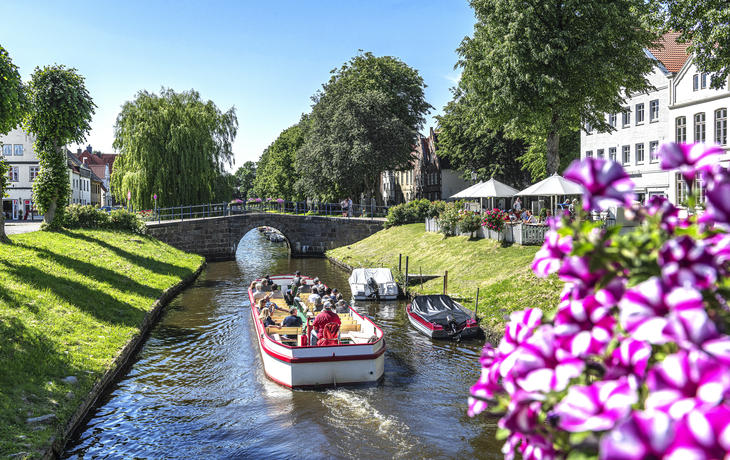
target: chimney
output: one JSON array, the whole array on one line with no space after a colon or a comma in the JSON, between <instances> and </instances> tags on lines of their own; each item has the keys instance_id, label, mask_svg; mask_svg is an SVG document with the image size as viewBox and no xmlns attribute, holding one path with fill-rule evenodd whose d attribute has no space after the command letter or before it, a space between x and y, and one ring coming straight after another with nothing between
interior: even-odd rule
<instances>
[{"instance_id":1,"label":"chimney","mask_svg":"<svg viewBox=\"0 0 730 460\"><path fill-rule=\"evenodd\" d=\"M81 148L77 148L77 156L80 156L82 152Z\"/></svg>"},{"instance_id":2,"label":"chimney","mask_svg":"<svg viewBox=\"0 0 730 460\"><path fill-rule=\"evenodd\" d=\"M86 148L86 152L87 150L89 154L92 154L93 153L91 145L88 145Z\"/></svg>"}]
</instances>

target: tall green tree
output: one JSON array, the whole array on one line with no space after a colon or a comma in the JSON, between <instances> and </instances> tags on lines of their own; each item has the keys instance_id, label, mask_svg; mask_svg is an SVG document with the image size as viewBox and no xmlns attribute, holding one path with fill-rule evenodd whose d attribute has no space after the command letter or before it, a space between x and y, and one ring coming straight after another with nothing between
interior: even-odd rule
<instances>
[{"instance_id":1,"label":"tall green tree","mask_svg":"<svg viewBox=\"0 0 730 460\"><path fill-rule=\"evenodd\" d=\"M197 91L178 92L163 88L159 95L145 91L138 92L134 100L125 102L114 126L115 141L112 146L120 153L115 161L111 184L117 199L127 201L127 192L131 193L131 205L137 209L150 209L153 205L153 195L158 194L158 206L163 207L207 203L221 199L218 185L224 180L225 166L233 163L232 147L238 128L235 106L223 113L212 101L204 101Z\"/></svg>"},{"instance_id":2,"label":"tall green tree","mask_svg":"<svg viewBox=\"0 0 730 460\"><path fill-rule=\"evenodd\" d=\"M473 111L475 107L467 96L458 88L453 88L454 99L448 103L444 109L444 114L436 117L439 125L438 154L449 159L451 166L463 172L463 177L471 179L472 171L476 173L479 180L487 180L493 178L516 188L524 188L531 183L530 171L526 171L519 159L525 153L526 143L520 139L506 139L503 132L486 128L480 121L478 114Z\"/></svg>"},{"instance_id":3,"label":"tall green tree","mask_svg":"<svg viewBox=\"0 0 730 460\"><path fill-rule=\"evenodd\" d=\"M299 123L284 130L278 137L263 153L256 165L256 172L253 184L253 194L260 198L281 198L287 200L302 199L295 185L301 175L296 166L297 153L304 143L306 133L308 126L308 116L303 116Z\"/></svg>"},{"instance_id":4,"label":"tall green tree","mask_svg":"<svg viewBox=\"0 0 730 460\"><path fill-rule=\"evenodd\" d=\"M643 51L656 40L656 35L643 28L641 20L646 11L643 0L471 0L477 19L473 37L465 37L457 51L461 57L456 67L464 68L459 85L464 91L477 97L481 107L479 111L486 127L495 130L504 129L507 136L515 138L544 138L546 145L546 171L548 175L557 172L560 163L559 148L561 135L579 129L586 121L603 133L614 129L605 121L605 113L619 112L628 94L643 91L650 87L645 75L653 69L653 63Z\"/></svg>"},{"instance_id":5,"label":"tall green tree","mask_svg":"<svg viewBox=\"0 0 730 460\"><path fill-rule=\"evenodd\" d=\"M678 38L679 43L690 43L688 50L695 54L695 63L700 72L711 74L711 87L720 89L724 87L730 74L730 3L726 0L653 0L654 14L650 23L657 27L660 33L677 31L681 33Z\"/></svg>"},{"instance_id":6,"label":"tall green tree","mask_svg":"<svg viewBox=\"0 0 730 460\"><path fill-rule=\"evenodd\" d=\"M383 171L406 168L411 161L415 138L432 106L426 102L424 92L426 86L417 71L396 58L388 56L378 57L368 52L359 54L339 68L332 71L333 76L313 98L314 104L311 116L311 124L304 144L297 155L297 169L302 174L297 186L308 197L331 200L345 194L355 196L363 192L369 197Z\"/></svg>"},{"instance_id":7,"label":"tall green tree","mask_svg":"<svg viewBox=\"0 0 730 460\"><path fill-rule=\"evenodd\" d=\"M7 51L0 44L0 135L6 135L20 124L28 108L28 102L18 68L12 61ZM0 157L0 200L5 197L8 184L8 166L4 159ZM4 226L4 214L0 208L0 242L7 241Z\"/></svg>"},{"instance_id":8,"label":"tall green tree","mask_svg":"<svg viewBox=\"0 0 730 460\"><path fill-rule=\"evenodd\" d=\"M234 198L245 200L250 197L254 197L254 181L256 177L256 163L252 161L247 161L240 167L235 172Z\"/></svg>"},{"instance_id":9,"label":"tall green tree","mask_svg":"<svg viewBox=\"0 0 730 460\"><path fill-rule=\"evenodd\" d=\"M62 227L65 208L63 202L67 199L70 192L65 145L69 143L83 143L90 130L90 123L96 107L84 84L85 79L74 68L68 69L63 65L54 65L41 68L36 68L28 86L30 108L24 120L24 130L36 137L34 148L39 159L40 171L33 184L33 194L37 207L44 215L44 229L58 229Z\"/></svg>"},{"instance_id":10,"label":"tall green tree","mask_svg":"<svg viewBox=\"0 0 730 460\"><path fill-rule=\"evenodd\" d=\"M533 182L537 182L547 177L546 159L546 143L545 138L535 137L529 137L524 142L529 146L521 157L516 158L522 165L522 169L529 172ZM562 135L559 150L559 164L557 172L559 175L566 169L573 160L580 158L580 130L570 131Z\"/></svg>"}]
</instances>

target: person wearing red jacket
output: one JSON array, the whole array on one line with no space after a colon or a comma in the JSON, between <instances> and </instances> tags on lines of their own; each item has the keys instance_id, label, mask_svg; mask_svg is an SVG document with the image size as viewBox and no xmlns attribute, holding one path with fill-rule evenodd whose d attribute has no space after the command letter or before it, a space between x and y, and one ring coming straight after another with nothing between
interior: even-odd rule
<instances>
[{"instance_id":1,"label":"person wearing red jacket","mask_svg":"<svg viewBox=\"0 0 730 460\"><path fill-rule=\"evenodd\" d=\"M316 338L321 338L323 330L326 324L331 323L341 324L341 320L339 316L333 310L333 306L331 302L325 302L324 306L324 310L318 314L313 323L314 333L316 334ZM312 340L311 343L315 344L317 340Z\"/></svg>"}]
</instances>

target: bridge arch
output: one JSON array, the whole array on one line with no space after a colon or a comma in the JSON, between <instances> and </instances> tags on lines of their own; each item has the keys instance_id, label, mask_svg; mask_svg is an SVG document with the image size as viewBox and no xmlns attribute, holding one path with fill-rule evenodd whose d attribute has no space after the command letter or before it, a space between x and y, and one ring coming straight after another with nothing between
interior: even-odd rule
<instances>
[{"instance_id":1,"label":"bridge arch","mask_svg":"<svg viewBox=\"0 0 730 460\"><path fill-rule=\"evenodd\" d=\"M326 250L354 243L375 233L383 228L383 219L361 219L252 212L237 215L180 221L148 222L147 227L150 235L177 248L205 256L207 260L229 260L234 259L239 244L244 235L253 229L262 226L274 227L283 234L289 247L290 256L322 256Z\"/></svg>"}]
</instances>

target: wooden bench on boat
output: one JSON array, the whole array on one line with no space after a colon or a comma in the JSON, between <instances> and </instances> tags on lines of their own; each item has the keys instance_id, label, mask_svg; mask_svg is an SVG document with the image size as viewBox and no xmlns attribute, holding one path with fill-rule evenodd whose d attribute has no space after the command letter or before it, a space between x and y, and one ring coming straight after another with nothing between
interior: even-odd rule
<instances>
[{"instance_id":1,"label":"wooden bench on boat","mask_svg":"<svg viewBox=\"0 0 730 460\"><path fill-rule=\"evenodd\" d=\"M298 338L302 333L302 327L283 327L280 329L269 325L266 329L266 333L272 337L275 340L282 343L298 343ZM283 335L297 336L292 338L287 338Z\"/></svg>"}]
</instances>

